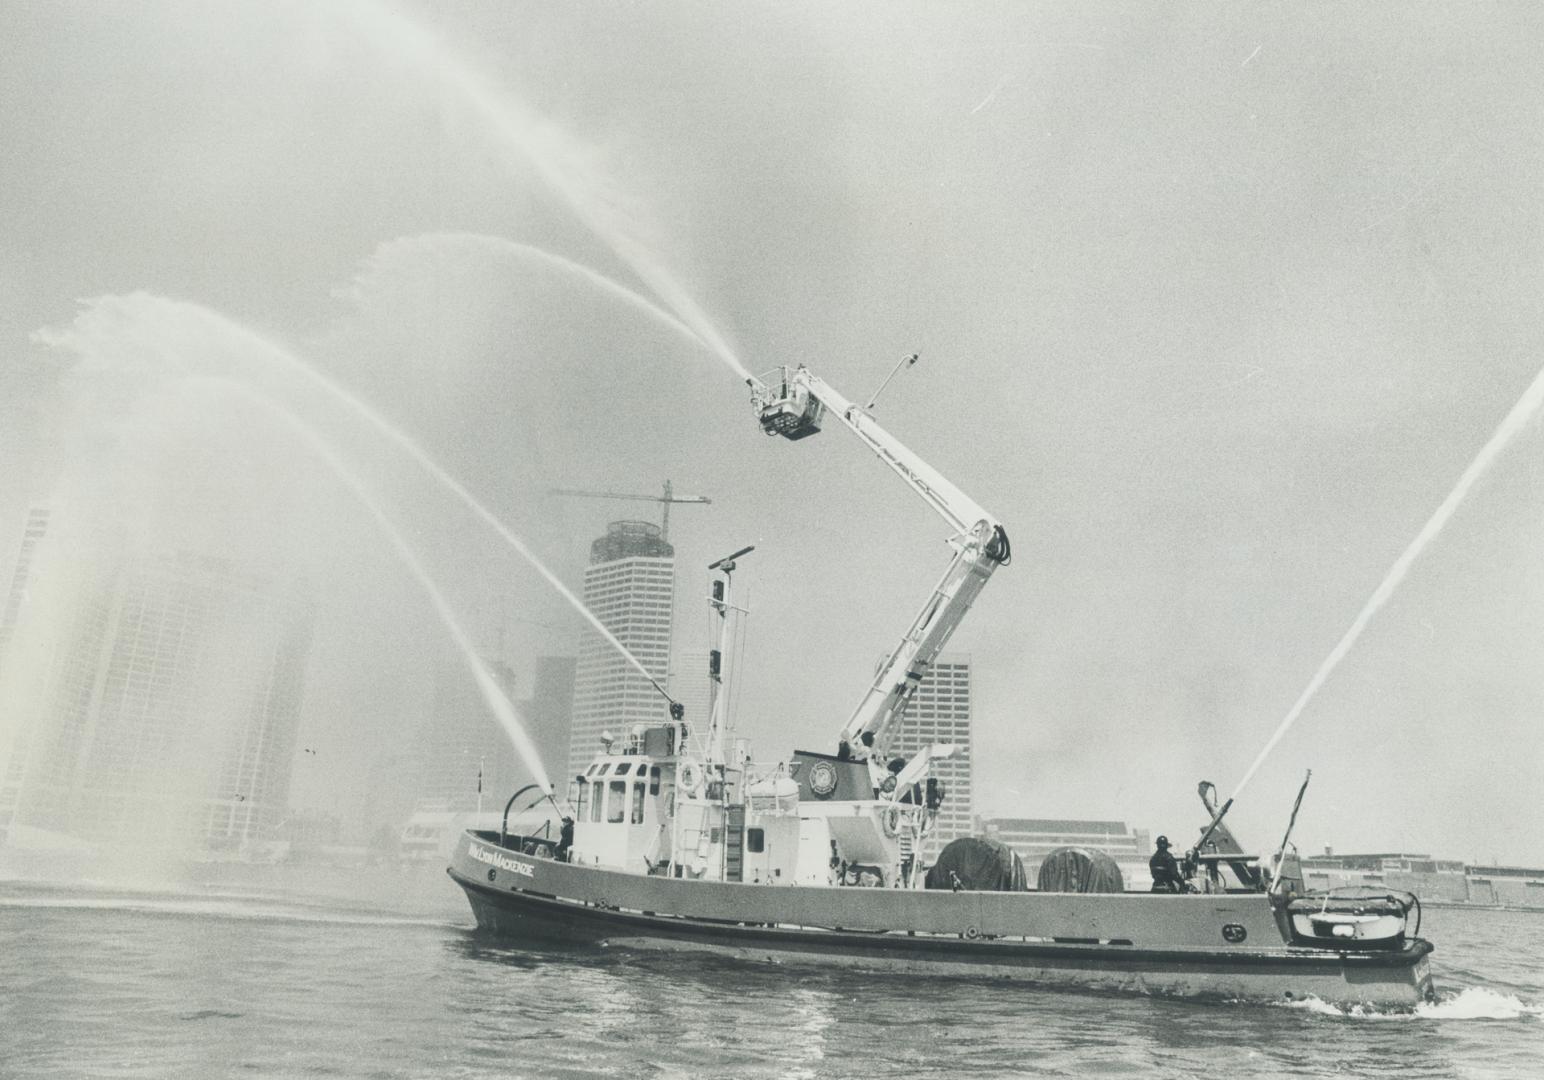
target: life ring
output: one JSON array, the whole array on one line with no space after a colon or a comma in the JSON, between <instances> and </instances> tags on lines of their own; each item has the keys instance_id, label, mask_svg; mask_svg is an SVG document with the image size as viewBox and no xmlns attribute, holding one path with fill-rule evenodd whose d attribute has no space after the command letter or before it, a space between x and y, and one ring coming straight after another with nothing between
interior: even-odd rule
<instances>
[{"instance_id":1,"label":"life ring","mask_svg":"<svg viewBox=\"0 0 1544 1080\"><path fill-rule=\"evenodd\" d=\"M900 834L901 812L898 807L892 807L882 813L881 818L881 823L884 834L890 838L894 838Z\"/></svg>"},{"instance_id":2,"label":"life ring","mask_svg":"<svg viewBox=\"0 0 1544 1080\"><path fill-rule=\"evenodd\" d=\"M702 787L702 767L693 761L686 761L680 765L677 775L677 783L680 789L689 797L694 797Z\"/></svg>"}]
</instances>

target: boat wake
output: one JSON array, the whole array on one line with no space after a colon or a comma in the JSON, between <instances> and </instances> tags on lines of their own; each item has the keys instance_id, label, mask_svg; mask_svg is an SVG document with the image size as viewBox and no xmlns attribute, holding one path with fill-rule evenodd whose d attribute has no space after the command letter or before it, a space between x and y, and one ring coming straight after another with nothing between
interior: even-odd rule
<instances>
[{"instance_id":1,"label":"boat wake","mask_svg":"<svg viewBox=\"0 0 1544 1080\"><path fill-rule=\"evenodd\" d=\"M442 918L340 911L301 903L276 901L269 898L242 896L187 897L143 895L104 895L72 897L0 895L0 908L121 911L148 914L184 915L246 920L268 920L366 926L421 926L464 930L463 923Z\"/></svg>"},{"instance_id":2,"label":"boat wake","mask_svg":"<svg viewBox=\"0 0 1544 1080\"><path fill-rule=\"evenodd\" d=\"M1357 1005L1341 1006L1312 997L1286 1002L1274 1002L1274 1006L1342 1019L1413 1020L1544 1020L1544 1003L1530 1003L1510 994L1483 987L1469 987L1454 993L1443 993L1438 1001L1423 1003L1410 1010L1385 1010Z\"/></svg>"}]
</instances>

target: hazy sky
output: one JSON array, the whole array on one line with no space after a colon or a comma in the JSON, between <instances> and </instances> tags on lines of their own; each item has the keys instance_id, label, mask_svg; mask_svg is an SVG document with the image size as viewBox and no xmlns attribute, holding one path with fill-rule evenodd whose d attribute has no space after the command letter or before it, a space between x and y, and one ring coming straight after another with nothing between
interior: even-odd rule
<instances>
[{"instance_id":1,"label":"hazy sky","mask_svg":"<svg viewBox=\"0 0 1544 1080\"><path fill-rule=\"evenodd\" d=\"M678 645L705 646L706 562L754 543L738 577L753 605L737 719L768 760L798 745L824 750L947 562L946 526L838 426L798 445L764 438L728 365L638 308L515 245L532 245L594 269L723 337L752 372L803 361L854 399L874 389L903 352L923 356L881 399L881 421L1006 523L1015 547L953 642L976 663L978 811L1117 819L1171 834L1198 824L1197 780L1231 789L1368 597L1543 365L1544 10L1530 4L1322 5L991 4L56 3L0 6L0 560L10 559L28 502L68 496L81 516L132 507L155 531L303 565L323 601L302 740L334 755L326 777L297 776L297 793L325 804L426 706L446 647L430 606L342 485L270 415L211 379L254 384L337 444L481 639L515 659L572 648L578 624L546 584L393 445L281 369L243 327L328 373L392 418L577 588L590 540L629 506L548 497L550 486L706 494L713 502L672 516L682 571ZM1305 768L1315 770L1298 841L1544 863L1544 472L1536 424L1502 455L1271 758L1234 813L1246 843L1275 843Z\"/></svg>"}]
</instances>

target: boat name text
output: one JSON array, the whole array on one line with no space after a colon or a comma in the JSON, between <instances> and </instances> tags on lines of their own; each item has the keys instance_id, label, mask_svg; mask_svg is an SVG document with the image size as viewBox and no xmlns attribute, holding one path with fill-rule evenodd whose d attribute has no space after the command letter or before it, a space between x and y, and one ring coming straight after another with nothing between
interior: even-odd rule
<instances>
[{"instance_id":1,"label":"boat name text","mask_svg":"<svg viewBox=\"0 0 1544 1080\"><path fill-rule=\"evenodd\" d=\"M534 877L534 864L523 862L512 858L499 852L490 851L474 843L469 845L468 854L475 859L505 870L529 877Z\"/></svg>"}]
</instances>

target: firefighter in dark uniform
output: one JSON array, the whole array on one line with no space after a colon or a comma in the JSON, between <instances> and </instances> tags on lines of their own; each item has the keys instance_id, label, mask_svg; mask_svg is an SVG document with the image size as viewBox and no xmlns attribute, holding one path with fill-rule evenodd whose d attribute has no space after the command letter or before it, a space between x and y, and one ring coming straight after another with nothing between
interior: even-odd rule
<instances>
[{"instance_id":1,"label":"firefighter in dark uniform","mask_svg":"<svg viewBox=\"0 0 1544 1080\"><path fill-rule=\"evenodd\" d=\"M1159 892L1180 893L1186 891L1184 880L1177 860L1170 850L1170 842L1166 836L1160 835L1156 841L1157 849L1150 859L1149 864L1152 881L1152 891Z\"/></svg>"}]
</instances>

